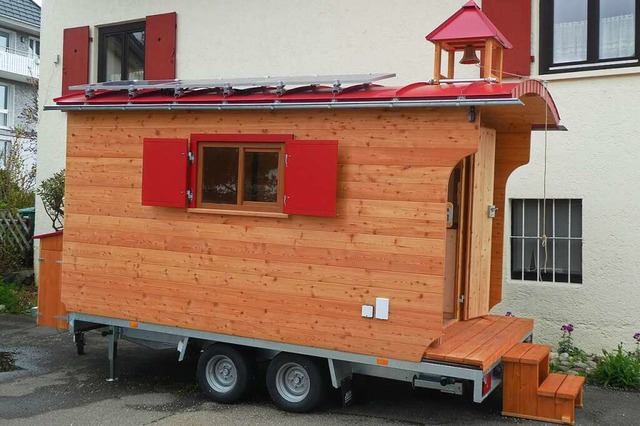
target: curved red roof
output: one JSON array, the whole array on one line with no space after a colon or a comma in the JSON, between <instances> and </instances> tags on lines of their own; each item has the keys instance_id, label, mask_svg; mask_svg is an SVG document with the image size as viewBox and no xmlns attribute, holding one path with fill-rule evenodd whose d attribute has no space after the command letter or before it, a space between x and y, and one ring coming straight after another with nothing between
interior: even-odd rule
<instances>
[{"instance_id":1,"label":"curved red roof","mask_svg":"<svg viewBox=\"0 0 640 426\"><path fill-rule=\"evenodd\" d=\"M507 103L516 104L526 95L536 95L544 99L549 109L549 113L555 123L559 124L559 113L550 95L541 83L535 80L509 83L494 83L482 80L471 82L463 82L448 84L432 84L428 82L419 82L399 87L390 87L372 84L365 84L348 87L338 92L327 86L305 86L284 90L273 87L259 87L233 90L229 95L219 88L186 90L180 96L176 96L173 90L161 89L140 89L133 97L125 90L96 90L90 98L82 92L67 95L54 99L56 106L46 106L45 109L67 110L92 109L103 106L112 106L121 109L141 109L136 107L143 107L149 109L177 108L184 109L209 106L213 109L223 109L241 105L246 109L270 106L274 108L303 104L307 107L319 107L343 106L356 107L375 106L378 102L380 107L411 106L462 106Z\"/></svg>"}]
</instances>

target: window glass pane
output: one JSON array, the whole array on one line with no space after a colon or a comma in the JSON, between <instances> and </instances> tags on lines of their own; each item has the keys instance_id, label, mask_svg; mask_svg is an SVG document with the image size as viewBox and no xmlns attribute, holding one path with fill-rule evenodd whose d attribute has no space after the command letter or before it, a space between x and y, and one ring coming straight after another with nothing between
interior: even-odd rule
<instances>
[{"instance_id":1,"label":"window glass pane","mask_svg":"<svg viewBox=\"0 0 640 426\"><path fill-rule=\"evenodd\" d=\"M554 242L553 238L548 238L547 241L546 246L542 246L542 240L538 240L540 263L539 261L541 280L544 281L553 281L553 272L554 250Z\"/></svg>"},{"instance_id":2,"label":"window glass pane","mask_svg":"<svg viewBox=\"0 0 640 426\"><path fill-rule=\"evenodd\" d=\"M136 80L140 80L144 79L144 30L127 34L128 40L127 75L127 79Z\"/></svg>"},{"instance_id":3,"label":"window glass pane","mask_svg":"<svg viewBox=\"0 0 640 426\"><path fill-rule=\"evenodd\" d=\"M582 240L571 240L570 243L571 252L570 255L570 260L571 274L570 281L573 283L582 283Z\"/></svg>"},{"instance_id":4,"label":"window glass pane","mask_svg":"<svg viewBox=\"0 0 640 426\"><path fill-rule=\"evenodd\" d=\"M269 202L277 202L278 176L278 160L279 154L276 152L246 152L245 155L244 201Z\"/></svg>"},{"instance_id":5,"label":"window glass pane","mask_svg":"<svg viewBox=\"0 0 640 426\"><path fill-rule=\"evenodd\" d=\"M7 86L0 85L0 126L6 127L8 120L8 112L7 114L8 105Z\"/></svg>"},{"instance_id":6,"label":"window glass pane","mask_svg":"<svg viewBox=\"0 0 640 426\"><path fill-rule=\"evenodd\" d=\"M599 28L599 59L621 58L634 55L635 51L635 0L601 0L600 5Z\"/></svg>"},{"instance_id":7,"label":"window glass pane","mask_svg":"<svg viewBox=\"0 0 640 426\"><path fill-rule=\"evenodd\" d=\"M123 38L121 34L110 36L106 36L105 40L106 58L105 56L106 70L105 76L107 81L115 81L122 80L121 72L122 74Z\"/></svg>"},{"instance_id":8,"label":"window glass pane","mask_svg":"<svg viewBox=\"0 0 640 426\"><path fill-rule=\"evenodd\" d=\"M202 163L203 168L202 175L202 202L208 203L229 204L237 204L237 192L238 164L239 148L210 148L204 147Z\"/></svg>"},{"instance_id":9,"label":"window glass pane","mask_svg":"<svg viewBox=\"0 0 640 426\"><path fill-rule=\"evenodd\" d=\"M566 62L583 61L587 59L587 0L563 0L554 2L553 50L553 62L557 64Z\"/></svg>"},{"instance_id":10,"label":"window glass pane","mask_svg":"<svg viewBox=\"0 0 640 426\"><path fill-rule=\"evenodd\" d=\"M569 237L569 200L555 200L555 237Z\"/></svg>"},{"instance_id":11,"label":"window glass pane","mask_svg":"<svg viewBox=\"0 0 640 426\"><path fill-rule=\"evenodd\" d=\"M544 233L543 231L546 227L546 233L547 237L553 237L553 212L554 200L547 199L545 204L545 200L539 200L539 221L540 237ZM544 212L546 208L546 216Z\"/></svg>"},{"instance_id":12,"label":"window glass pane","mask_svg":"<svg viewBox=\"0 0 640 426\"><path fill-rule=\"evenodd\" d=\"M523 200L512 200L512 236L523 236L523 227L522 220Z\"/></svg>"},{"instance_id":13,"label":"window glass pane","mask_svg":"<svg viewBox=\"0 0 640 426\"><path fill-rule=\"evenodd\" d=\"M511 263L512 279L522 280L522 238L511 238Z\"/></svg>"},{"instance_id":14,"label":"window glass pane","mask_svg":"<svg viewBox=\"0 0 640 426\"><path fill-rule=\"evenodd\" d=\"M8 48L9 44L9 33L8 33L1 31L0 32L0 48Z\"/></svg>"},{"instance_id":15,"label":"window glass pane","mask_svg":"<svg viewBox=\"0 0 640 426\"><path fill-rule=\"evenodd\" d=\"M532 280L536 281L537 279L539 263L537 249L538 243L538 239L530 238L526 238L524 244L524 280Z\"/></svg>"},{"instance_id":16,"label":"window glass pane","mask_svg":"<svg viewBox=\"0 0 640 426\"><path fill-rule=\"evenodd\" d=\"M537 237L538 235L538 200L524 200L525 217L524 230L524 236Z\"/></svg>"},{"instance_id":17,"label":"window glass pane","mask_svg":"<svg viewBox=\"0 0 640 426\"><path fill-rule=\"evenodd\" d=\"M582 204L581 200L571 200L571 238L582 238Z\"/></svg>"},{"instance_id":18,"label":"window glass pane","mask_svg":"<svg viewBox=\"0 0 640 426\"><path fill-rule=\"evenodd\" d=\"M565 239L556 239L555 242L555 282L568 282L568 278L569 246L569 241ZM551 267L551 260L549 260L549 264Z\"/></svg>"}]
</instances>

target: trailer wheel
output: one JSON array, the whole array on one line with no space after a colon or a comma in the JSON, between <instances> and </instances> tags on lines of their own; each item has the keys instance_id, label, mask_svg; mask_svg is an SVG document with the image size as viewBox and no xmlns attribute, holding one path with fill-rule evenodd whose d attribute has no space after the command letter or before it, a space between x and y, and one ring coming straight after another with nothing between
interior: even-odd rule
<instances>
[{"instance_id":1,"label":"trailer wheel","mask_svg":"<svg viewBox=\"0 0 640 426\"><path fill-rule=\"evenodd\" d=\"M323 371L314 359L304 356L286 353L280 353L270 363L267 370L267 385L268 391L275 405L286 411L295 412L307 412L315 408L322 403L326 393L326 379Z\"/></svg>"},{"instance_id":2,"label":"trailer wheel","mask_svg":"<svg viewBox=\"0 0 640 426\"><path fill-rule=\"evenodd\" d=\"M251 382L255 373L254 362L252 358L237 348L222 344L215 344L206 349L200 356L197 369L197 375L198 381L203 391L208 398L216 402L229 403L237 402L247 395L251 387Z\"/></svg>"}]
</instances>

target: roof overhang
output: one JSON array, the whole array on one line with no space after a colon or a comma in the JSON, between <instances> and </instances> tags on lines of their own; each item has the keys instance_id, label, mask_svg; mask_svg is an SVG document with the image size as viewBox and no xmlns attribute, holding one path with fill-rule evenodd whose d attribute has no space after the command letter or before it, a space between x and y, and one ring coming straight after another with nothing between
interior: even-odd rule
<instances>
[{"instance_id":1,"label":"roof overhang","mask_svg":"<svg viewBox=\"0 0 640 426\"><path fill-rule=\"evenodd\" d=\"M314 85L297 87L286 90L270 87L256 87L233 91L229 94L215 88L187 90L178 97L174 92L161 89L139 90L133 97L126 89L97 91L88 97L82 92L71 94L55 99L56 105L45 105L44 110L77 111L96 111L203 110L219 111L230 110L282 110L307 109L380 108L482 107L483 120L498 129L506 126L531 129L535 126L556 127L560 125L560 118L555 104L543 84L534 80L512 83L498 83L491 81L480 80L439 84L420 82L401 87L388 87L371 84L354 85L335 92L331 87Z\"/></svg>"}]
</instances>

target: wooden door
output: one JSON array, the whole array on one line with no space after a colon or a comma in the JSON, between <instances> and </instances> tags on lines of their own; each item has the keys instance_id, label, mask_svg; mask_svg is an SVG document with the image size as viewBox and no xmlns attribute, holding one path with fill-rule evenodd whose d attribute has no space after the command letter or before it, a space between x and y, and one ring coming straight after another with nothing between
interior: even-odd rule
<instances>
[{"instance_id":1,"label":"wooden door","mask_svg":"<svg viewBox=\"0 0 640 426\"><path fill-rule=\"evenodd\" d=\"M481 138L478 151L473 157L471 174L472 178L472 188L470 210L470 225L467 278L465 287L464 320L488 314L489 310L492 226L494 220L489 217L489 206L493 204L494 171L495 167L495 130L483 128L481 132Z\"/></svg>"},{"instance_id":2,"label":"wooden door","mask_svg":"<svg viewBox=\"0 0 640 426\"><path fill-rule=\"evenodd\" d=\"M45 326L61 328L68 328L67 322L59 319L67 314L64 304L61 302L62 256L62 235L57 235L41 240L40 255L40 265L38 279L38 313L37 324Z\"/></svg>"}]
</instances>

